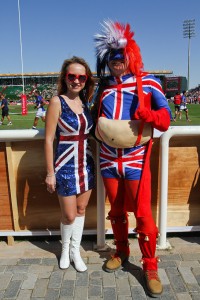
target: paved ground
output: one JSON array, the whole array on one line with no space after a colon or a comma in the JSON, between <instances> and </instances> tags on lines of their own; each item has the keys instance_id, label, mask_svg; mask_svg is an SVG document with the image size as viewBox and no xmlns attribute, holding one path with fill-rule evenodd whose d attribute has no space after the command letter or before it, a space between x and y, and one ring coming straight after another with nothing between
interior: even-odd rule
<instances>
[{"instance_id":1,"label":"paved ground","mask_svg":"<svg viewBox=\"0 0 200 300\"><path fill-rule=\"evenodd\" d=\"M88 266L88 271L84 273L80 273L76 272L72 265L68 270L60 270L58 266L58 261L60 253L61 245L59 240L54 238L41 238L19 241L15 240L14 246L8 246L5 241L0 240L0 299L14 299L23 300L27 299L42 300L66 299L73 300L80 299L84 300L89 299L98 300L102 299L107 300L128 300L133 299L137 300L150 299L145 292L140 262L141 255L138 246L137 239L131 237L131 256L129 262L120 270L114 273L110 273L104 272L102 268L105 261L109 255L110 251L99 252L95 250L95 239L84 237L81 250L84 259ZM161 260L159 264L159 273L164 287L164 291L161 297L156 299L174 300L172 299L187 300L191 299L195 300L200 299L200 239L196 232L195 236L186 237L169 237L168 240L172 247L170 250L157 250L157 254ZM109 250L114 248L111 238L106 240Z\"/></svg>"}]
</instances>

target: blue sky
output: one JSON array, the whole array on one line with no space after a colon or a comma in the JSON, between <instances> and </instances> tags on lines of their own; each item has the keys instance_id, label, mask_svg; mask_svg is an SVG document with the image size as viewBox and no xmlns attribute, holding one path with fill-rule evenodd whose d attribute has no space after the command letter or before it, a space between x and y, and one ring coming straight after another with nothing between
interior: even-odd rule
<instances>
[{"instance_id":1,"label":"blue sky","mask_svg":"<svg viewBox=\"0 0 200 300\"><path fill-rule=\"evenodd\" d=\"M183 21L189 19L195 19L195 28L196 36L191 39L190 56L190 88L197 86L200 82L200 0L126 0L122 1L116 0L43 0L20 0L23 58L24 72L56 72L60 71L63 60L74 55L83 57L89 64L92 71L95 71L95 55L93 38L94 34L99 32L101 28L100 23L107 18L124 23L130 23L132 29L135 33L135 39L140 47L143 58L144 66L144 70L172 70L174 75L187 76L188 62L188 39L183 38ZM20 38L19 32L18 9L18 0L0 0L0 6L1 16L0 21L1 35L0 58L0 73L21 73Z\"/></svg>"}]
</instances>

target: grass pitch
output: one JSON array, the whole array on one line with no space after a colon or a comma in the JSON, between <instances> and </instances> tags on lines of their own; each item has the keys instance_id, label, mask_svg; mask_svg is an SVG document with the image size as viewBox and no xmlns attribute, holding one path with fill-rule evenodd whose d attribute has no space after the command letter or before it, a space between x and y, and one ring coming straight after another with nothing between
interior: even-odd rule
<instances>
[{"instance_id":1,"label":"grass pitch","mask_svg":"<svg viewBox=\"0 0 200 300\"><path fill-rule=\"evenodd\" d=\"M2 126L0 126L0 130L21 129L31 129L32 127L36 112L36 109L34 109L34 105L29 105L27 106L28 114L23 116L21 110L21 105L9 105L9 112L13 126L7 126L8 122L6 118L4 118L4 122ZM186 122L185 112L182 112L182 118L181 120L177 119L176 123L172 121L170 125L173 126L195 126L199 125L200 127L200 105L198 104L188 104L187 106L189 110L189 118L192 122ZM37 128L44 128L45 124L41 119L39 119ZM174 103L169 103L172 113L173 118L174 116ZM47 105L45 108L47 109Z\"/></svg>"},{"instance_id":2,"label":"grass pitch","mask_svg":"<svg viewBox=\"0 0 200 300\"><path fill-rule=\"evenodd\" d=\"M22 115L22 112L21 105L9 105L9 114L13 125L11 126L7 126L8 122L6 117L5 116L3 124L0 126L0 130L19 129L31 129L33 125L34 120L36 113L36 109L33 107L35 106L31 104L27 106L27 115ZM42 128L44 128L45 124L41 119L39 119L37 129Z\"/></svg>"}]
</instances>

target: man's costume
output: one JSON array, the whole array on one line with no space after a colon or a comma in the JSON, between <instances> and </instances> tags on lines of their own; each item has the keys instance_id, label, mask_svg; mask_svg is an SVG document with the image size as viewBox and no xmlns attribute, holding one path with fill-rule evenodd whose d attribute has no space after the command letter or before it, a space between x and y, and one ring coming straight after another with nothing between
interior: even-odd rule
<instances>
[{"instance_id":1,"label":"man's costume","mask_svg":"<svg viewBox=\"0 0 200 300\"><path fill-rule=\"evenodd\" d=\"M102 142L100 148L100 162L101 172L111 208L107 218L110 219L116 246L116 253L112 259L107 263L106 268L108 272L114 271L118 268L118 264L111 264L114 260L119 259L119 266L129 256L130 252L128 240L128 221L127 212L133 211L136 218L137 224L136 230L138 234L139 245L142 253L142 258L143 270L151 277L152 273L157 277L157 258L155 257L156 241L158 230L153 219L151 209L151 187L150 156L152 145L152 138L146 145L136 145L130 148L114 148ZM148 122L152 127L162 131L166 131L170 123L170 110L159 81L153 76L142 71L143 65L140 50L133 37L134 33L130 31L130 24L124 25L117 22L107 21L103 24L104 30L102 34L97 34L95 37L97 62L97 74L100 78L100 84L105 75L107 65L110 60L124 59L129 61L128 73L120 77L106 76L106 83L101 91L100 99L98 104L99 108L98 117L102 116L109 119L126 120L136 120L140 119L144 122ZM142 107L138 94L138 89L137 78L141 78L144 101L144 105ZM126 182L128 181L129 192L128 192ZM129 195L136 195L134 199ZM148 288L152 291L152 287Z\"/></svg>"}]
</instances>

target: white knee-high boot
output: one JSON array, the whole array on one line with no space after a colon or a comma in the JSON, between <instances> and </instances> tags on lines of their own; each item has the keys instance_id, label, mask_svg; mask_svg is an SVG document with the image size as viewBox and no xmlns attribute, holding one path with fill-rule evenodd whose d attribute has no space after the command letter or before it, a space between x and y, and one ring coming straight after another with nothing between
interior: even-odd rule
<instances>
[{"instance_id":1,"label":"white knee-high boot","mask_svg":"<svg viewBox=\"0 0 200 300\"><path fill-rule=\"evenodd\" d=\"M74 261L75 269L79 272L83 272L87 270L87 268L80 255L80 245L82 237L83 230L85 218L85 216L80 216L82 217L76 217L74 223L72 224L73 226L71 242L70 249L70 259L73 263Z\"/></svg>"},{"instance_id":2,"label":"white knee-high boot","mask_svg":"<svg viewBox=\"0 0 200 300\"><path fill-rule=\"evenodd\" d=\"M66 269L68 268L70 264L69 253L69 247L72 234L73 224L65 225L61 223L60 226L62 242L62 251L60 261L60 268L62 269Z\"/></svg>"}]
</instances>

